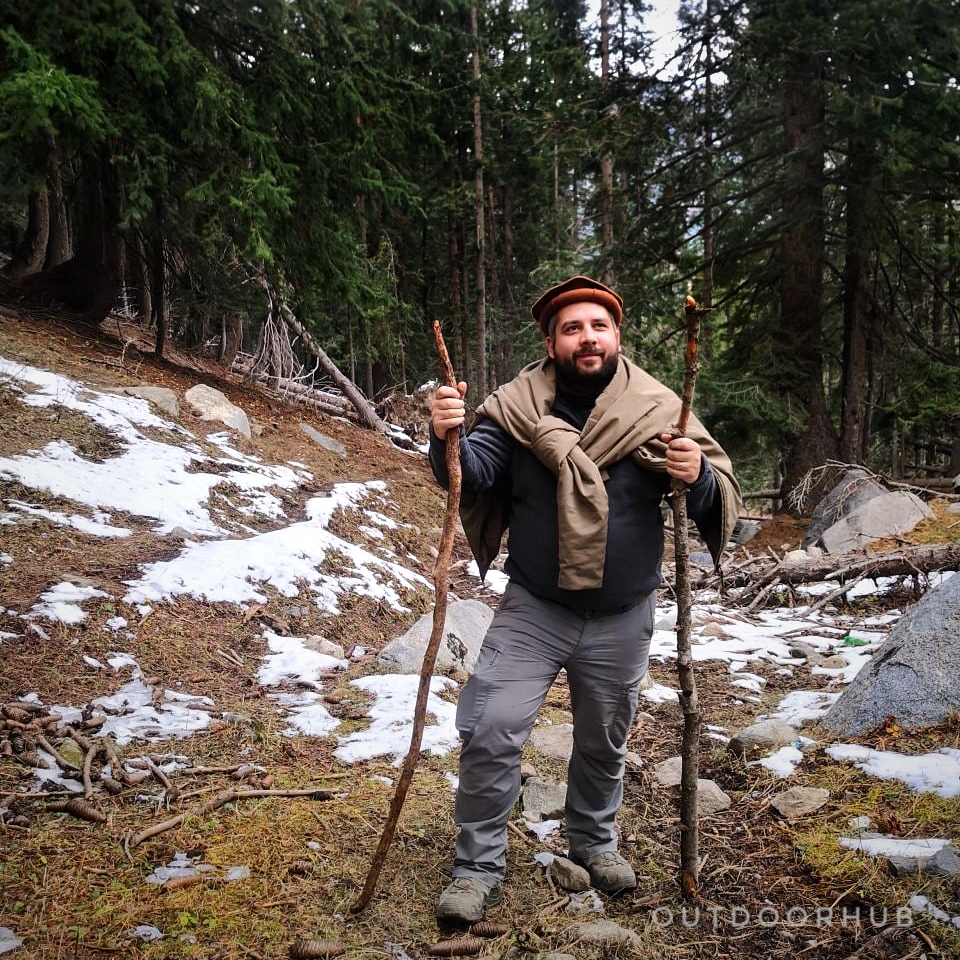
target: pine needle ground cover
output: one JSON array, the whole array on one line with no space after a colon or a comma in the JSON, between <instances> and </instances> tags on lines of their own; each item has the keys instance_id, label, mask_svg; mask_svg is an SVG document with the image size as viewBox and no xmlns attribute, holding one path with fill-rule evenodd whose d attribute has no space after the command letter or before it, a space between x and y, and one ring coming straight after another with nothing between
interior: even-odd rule
<instances>
[{"instance_id":1,"label":"pine needle ground cover","mask_svg":"<svg viewBox=\"0 0 960 960\"><path fill-rule=\"evenodd\" d=\"M403 613L372 597L341 595L336 616L301 597L268 590L264 602L241 605L182 597L155 605L136 629L136 661L146 686L167 706L171 690L210 721L186 735L124 746L120 759L136 758L146 776L111 793L98 789L84 808L57 809L66 796L55 790L14 798L35 775L10 746L0 758L0 801L9 803L0 831L0 925L24 941L11 957L265 958L304 955L410 958L454 953L468 932L439 929L432 912L451 865L454 752L423 752L376 894L363 912L352 912L384 823L398 769L390 755L348 764L336 757L334 737L293 735L275 694L259 681L269 631L325 638L345 650L348 666L323 681L323 701L342 735L369 725L369 698L351 681L376 673L375 654L432 607L429 588L408 588ZM676 795L653 777L657 762L678 755L681 717L675 702L645 703L629 745L642 762L629 768L621 822L621 849L638 870L637 890L600 900L604 917L637 935L629 945L597 947L584 941L581 924L602 915L573 912L577 899L552 885L536 855L564 852L562 832L538 838L519 817L513 823L504 903L488 912L496 933L470 945L481 956L562 952L578 957L809 957L878 960L956 954L960 933L948 918L960 914L960 880L925 876L897 877L884 861L841 846L859 816L891 836L958 838L960 799L912 791L811 750L790 783L827 788L831 801L814 816L787 823L769 803L784 782L767 769L732 759L720 740L704 737L700 776L713 779L735 800L730 810L701 819L701 891L697 902L684 901L676 884L679 828ZM2 568L0 702L9 706L34 693L44 705L85 705L118 692L117 635L108 625L120 612L117 597L146 564L178 555L183 539L158 536L136 515L112 518L133 532L123 539L86 535L36 512L0 549L16 561ZM386 479L400 528L394 548L418 559L406 561L428 578L444 506L423 461L347 424L317 416L314 425L348 449L345 458L305 444L297 425L306 415L234 380L217 381L264 429L246 448L267 463L303 462L314 477L311 488L287 492L288 507L339 483ZM189 361L154 369L99 331L77 331L52 322L5 319L0 325L0 354L100 384L166 383L179 393L209 373ZM28 407L0 388L0 456L9 457L64 439L91 460L115 455L112 438L82 418ZM795 689L829 689L829 678L750 665L764 680L762 696L733 702L728 666L711 661L696 665L705 729L744 726ZM65 581L117 589L84 604L88 619L76 624L43 621L44 636L24 632L22 616L52 584ZM862 744L910 755L960 747L960 717L913 735L890 725L861 738ZM3 479L4 510L66 511L70 505ZM561 677L544 706L543 722L562 723L569 719L567 691ZM464 575L465 547L459 542L453 591L492 600ZM527 758L541 776L563 780L564 763L530 751ZM947 911L946 922L907 907L919 895ZM346 509L331 521L333 531L356 533L359 519ZM673 664L653 663L654 680L675 686ZM5 714L4 738L9 744L19 721ZM950 514L941 515L943 536L951 534ZM71 760L82 770L87 757L82 749Z\"/></svg>"}]
</instances>

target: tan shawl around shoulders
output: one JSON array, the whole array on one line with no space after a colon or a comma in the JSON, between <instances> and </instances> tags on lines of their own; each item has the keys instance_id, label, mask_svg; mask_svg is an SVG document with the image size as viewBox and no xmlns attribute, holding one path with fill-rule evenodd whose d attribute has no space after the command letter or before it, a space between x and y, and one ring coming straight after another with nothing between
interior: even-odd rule
<instances>
[{"instance_id":1,"label":"tan shawl around shoulders","mask_svg":"<svg viewBox=\"0 0 960 960\"><path fill-rule=\"evenodd\" d=\"M675 393L623 356L613 379L599 398L582 432L550 413L556 390L555 367L549 358L527 365L513 380L494 391L477 410L477 420L491 418L556 474L560 552L559 587L576 590L601 587L605 553L608 505L604 479L605 467L632 454L646 469L665 472L665 446L659 438L679 420L681 400ZM728 457L695 416L690 416L686 435L697 441L712 467L721 492L721 516L700 530L716 564L736 522L740 506L740 491ZM499 551L500 542L508 522L508 505L498 491L461 496L461 519L482 578Z\"/></svg>"}]
</instances>

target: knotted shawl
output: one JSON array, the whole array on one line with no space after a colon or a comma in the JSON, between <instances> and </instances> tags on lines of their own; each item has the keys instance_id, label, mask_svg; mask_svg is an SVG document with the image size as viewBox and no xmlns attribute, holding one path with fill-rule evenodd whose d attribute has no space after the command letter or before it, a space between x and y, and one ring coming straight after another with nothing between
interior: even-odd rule
<instances>
[{"instance_id":1,"label":"knotted shawl","mask_svg":"<svg viewBox=\"0 0 960 960\"><path fill-rule=\"evenodd\" d=\"M665 447L659 436L670 431L679 419L681 402L676 394L626 358L620 357L615 376L599 397L582 431L550 412L556 395L556 370L549 357L526 366L514 379L491 394L477 410L477 422L486 416L501 426L515 441L532 452L556 477L560 562L558 586L563 589L580 590L601 587L607 536L608 503L604 482L606 466L632 455L645 469L666 472ZM721 492L722 511L700 531L716 564L737 520L740 504L740 491L728 457L695 416L690 415L686 435L697 442L710 463ZM509 515L509 505L500 491L461 496L461 519L482 578L498 553Z\"/></svg>"}]
</instances>

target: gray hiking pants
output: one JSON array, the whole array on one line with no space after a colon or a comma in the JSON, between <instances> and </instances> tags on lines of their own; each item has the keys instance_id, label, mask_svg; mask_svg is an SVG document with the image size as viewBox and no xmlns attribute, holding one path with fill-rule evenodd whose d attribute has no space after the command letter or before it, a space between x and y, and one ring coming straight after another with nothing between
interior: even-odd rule
<instances>
[{"instance_id":1,"label":"gray hiking pants","mask_svg":"<svg viewBox=\"0 0 960 960\"><path fill-rule=\"evenodd\" d=\"M574 744L569 763L566 802L566 828L570 853L581 858L617 849L614 820L622 802L626 742L636 709L640 682L646 670L656 602L655 592L626 612L597 617L579 615L557 604L539 599L513 582L507 588L486 635L473 673L459 696L456 721L462 739L455 819L459 827L453 871L455 877L474 877L490 887L502 881L506 868L507 826L512 807L519 797L521 753L538 711L561 668L566 670L573 714Z\"/></svg>"}]
</instances>

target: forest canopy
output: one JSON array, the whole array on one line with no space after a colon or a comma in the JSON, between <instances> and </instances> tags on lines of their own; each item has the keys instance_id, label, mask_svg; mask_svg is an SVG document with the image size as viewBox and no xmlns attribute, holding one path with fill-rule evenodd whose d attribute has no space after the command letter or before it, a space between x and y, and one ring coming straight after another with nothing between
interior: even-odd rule
<instances>
[{"instance_id":1,"label":"forest canopy","mask_svg":"<svg viewBox=\"0 0 960 960\"><path fill-rule=\"evenodd\" d=\"M528 307L545 287L575 272L613 283L625 299L624 347L628 354L676 388L682 377L682 304L689 294L707 311L696 407L733 456L746 485L795 488L810 470L834 458L902 478L960 474L960 0L710 0L680 4L669 59L654 59L646 5L572 0L218 0L21 0L0 13L0 295L8 307L61 310L92 323L117 311L151 329L159 356L170 341L232 365L240 353L251 355L274 376L308 376L312 365L289 317L372 402L436 377L431 325L438 318L474 402L543 350Z\"/></svg>"}]
</instances>

